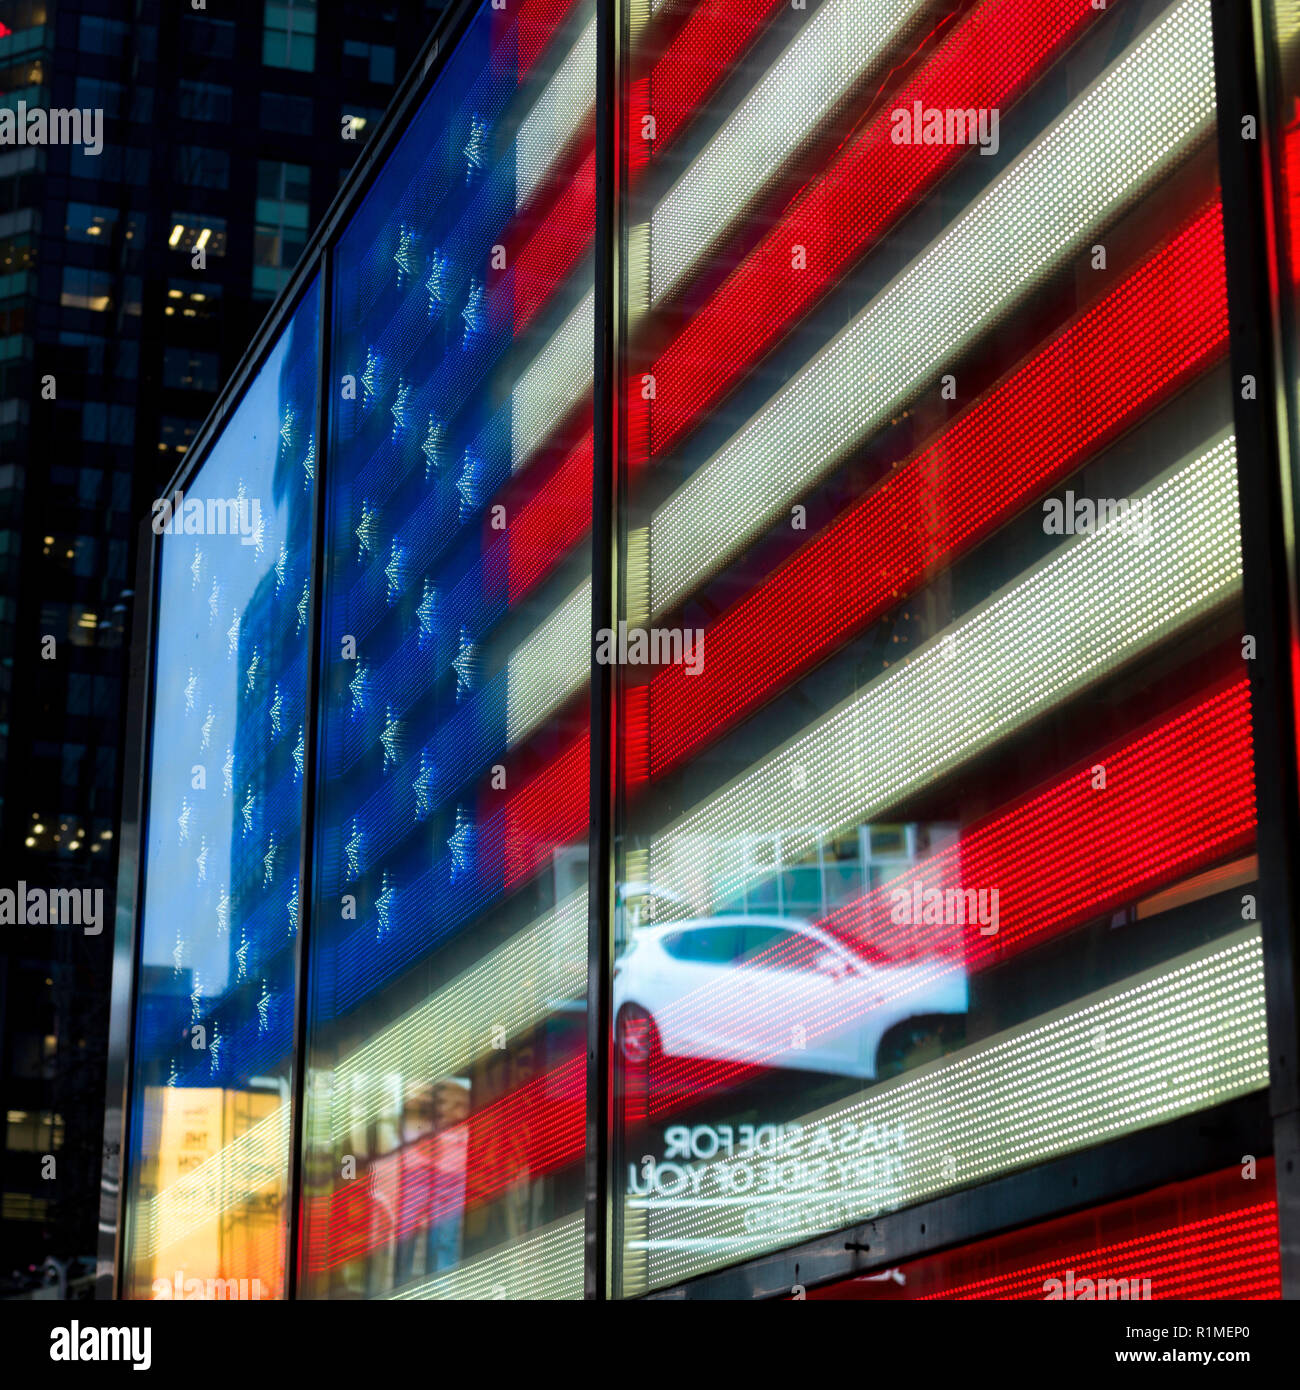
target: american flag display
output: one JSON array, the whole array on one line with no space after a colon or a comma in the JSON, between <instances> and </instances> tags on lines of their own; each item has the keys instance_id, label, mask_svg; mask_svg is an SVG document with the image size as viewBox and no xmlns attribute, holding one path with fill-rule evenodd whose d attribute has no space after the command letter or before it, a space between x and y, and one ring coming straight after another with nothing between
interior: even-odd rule
<instances>
[{"instance_id":1,"label":"american flag display","mask_svg":"<svg viewBox=\"0 0 1300 1390\"><path fill-rule=\"evenodd\" d=\"M1252 647L1242 596L1243 558L1210 0L634 0L487 0L455 26L427 90L330 246L322 276L324 429L301 486L322 491L315 711L283 713L290 777L312 777L308 823L284 828L265 883L277 903L304 852L308 944L295 997L291 930L278 942L281 990L237 1020L258 1062L203 1082L236 1093L256 1070L302 1079L299 1191L286 1191L292 1104L250 1112L198 1161L141 1194L141 1278L202 1238L224 1274L244 1273L234 1231L269 1190L257 1234L309 1298L571 1298L583 1296L589 1065L587 1030L593 778L612 784L615 858L610 1002L612 1293L637 1296L1245 1097L1268 1086L1257 852ZM1159 1254L1162 1297L1276 1296L1276 1201L1207 1176L1194 1191L969 1252L852 1290L857 1297L1040 1297L1042 1257L1093 1280ZM613 447L600 447L597 206L613 208ZM597 113L598 38L618 18L618 110ZM593 736L593 673L613 665L612 746ZM295 622L302 575L265 587L267 622ZM269 802L253 804L233 830L267 841ZM611 498L613 554L592 544L595 507ZM615 134L612 176L599 165L598 118ZM612 582L617 612L601 630L592 602ZM254 925L235 905L232 941ZM238 628L241 668L258 655Z\"/></svg>"}]
</instances>

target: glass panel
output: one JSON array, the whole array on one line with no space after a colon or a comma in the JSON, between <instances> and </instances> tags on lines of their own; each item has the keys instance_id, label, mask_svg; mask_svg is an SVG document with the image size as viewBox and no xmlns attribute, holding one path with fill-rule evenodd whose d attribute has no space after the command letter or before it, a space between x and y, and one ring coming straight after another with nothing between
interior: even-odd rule
<instances>
[{"instance_id":1,"label":"glass panel","mask_svg":"<svg viewBox=\"0 0 1300 1390\"><path fill-rule=\"evenodd\" d=\"M1048 1301L1218 1300L1279 1299L1281 1290L1276 1181L1273 1159L1264 1159L1256 1169L1231 1168L1052 1221L807 1292L810 1299L889 1301L940 1299L986 1300L1037 1299Z\"/></svg>"},{"instance_id":2,"label":"glass panel","mask_svg":"<svg viewBox=\"0 0 1300 1390\"><path fill-rule=\"evenodd\" d=\"M483 4L339 243L333 313L322 726L316 843L301 1287L309 1297L560 1297L581 1295L584 1138L589 615L595 70L594 5L545 2L508 13Z\"/></svg>"},{"instance_id":3,"label":"glass panel","mask_svg":"<svg viewBox=\"0 0 1300 1390\"><path fill-rule=\"evenodd\" d=\"M153 510L162 533L144 889L138 986L124 1292L133 1297L282 1297L285 1290L293 1042L307 661L310 649L307 612L313 509L319 292L313 284L184 494Z\"/></svg>"},{"instance_id":4,"label":"glass panel","mask_svg":"<svg viewBox=\"0 0 1300 1390\"><path fill-rule=\"evenodd\" d=\"M1104 9L1063 0L825 2L805 11L771 0L721 0L705 7L662 6L628 39L634 68L624 126L627 505L619 679L619 901L615 966L617 1289L628 1296L1265 1087L1268 1077L1255 894L1253 761L1243 623L1209 0ZM581 665L578 633L559 667Z\"/></svg>"}]
</instances>

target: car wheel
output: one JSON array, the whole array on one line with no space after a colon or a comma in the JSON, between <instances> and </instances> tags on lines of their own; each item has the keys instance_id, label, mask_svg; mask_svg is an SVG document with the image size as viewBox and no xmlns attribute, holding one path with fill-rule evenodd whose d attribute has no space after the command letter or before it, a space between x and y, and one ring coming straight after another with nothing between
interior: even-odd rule
<instances>
[{"instance_id":1,"label":"car wheel","mask_svg":"<svg viewBox=\"0 0 1300 1390\"><path fill-rule=\"evenodd\" d=\"M940 1058L963 1044L965 1035L965 1016L941 1014L908 1019L888 1030L882 1038L877 1051L876 1079L883 1080Z\"/></svg>"},{"instance_id":2,"label":"car wheel","mask_svg":"<svg viewBox=\"0 0 1300 1390\"><path fill-rule=\"evenodd\" d=\"M630 1066L644 1066L659 1058L661 1050L658 1030L651 1015L639 1006L630 1004L624 1006L619 1013L616 1026L616 1038L619 1051L624 1061Z\"/></svg>"}]
</instances>

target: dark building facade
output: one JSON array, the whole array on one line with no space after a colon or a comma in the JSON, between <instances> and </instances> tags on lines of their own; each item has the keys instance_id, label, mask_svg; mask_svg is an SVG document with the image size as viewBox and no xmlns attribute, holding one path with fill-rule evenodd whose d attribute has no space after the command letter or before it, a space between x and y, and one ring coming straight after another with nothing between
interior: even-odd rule
<instances>
[{"instance_id":1,"label":"dark building facade","mask_svg":"<svg viewBox=\"0 0 1300 1390\"><path fill-rule=\"evenodd\" d=\"M137 530L321 218L441 7L440 0L295 0L169 4L148 0L6 0L0 4L0 105L15 113L49 108L102 113L101 146L0 143L0 881L6 888L99 890L110 923L116 870L126 644L131 632ZM110 931L99 933L14 924L0 931L0 1191L0 1276L51 1255L64 1259L92 1252L98 1211Z\"/></svg>"}]
</instances>

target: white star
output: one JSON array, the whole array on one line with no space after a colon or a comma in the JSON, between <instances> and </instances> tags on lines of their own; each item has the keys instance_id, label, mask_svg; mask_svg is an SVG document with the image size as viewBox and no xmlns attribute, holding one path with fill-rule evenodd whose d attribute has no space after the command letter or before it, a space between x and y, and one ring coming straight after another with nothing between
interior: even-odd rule
<instances>
[{"instance_id":1,"label":"white star","mask_svg":"<svg viewBox=\"0 0 1300 1390\"><path fill-rule=\"evenodd\" d=\"M194 710L199 686L199 680L194 670L190 667L187 680L184 690L186 712L188 713Z\"/></svg>"},{"instance_id":2,"label":"white star","mask_svg":"<svg viewBox=\"0 0 1300 1390\"><path fill-rule=\"evenodd\" d=\"M273 880L277 847L274 835L268 838L267 850L263 857L264 874L263 887L269 886Z\"/></svg>"},{"instance_id":3,"label":"white star","mask_svg":"<svg viewBox=\"0 0 1300 1390\"><path fill-rule=\"evenodd\" d=\"M254 645L252 656L246 672L246 684L245 689L247 694L253 693L261 661L259 646Z\"/></svg>"},{"instance_id":4,"label":"white star","mask_svg":"<svg viewBox=\"0 0 1300 1390\"><path fill-rule=\"evenodd\" d=\"M278 595L282 590L285 582L285 577L288 554L286 544L282 541L274 569L276 578L275 585L275 591Z\"/></svg>"},{"instance_id":5,"label":"white star","mask_svg":"<svg viewBox=\"0 0 1300 1390\"><path fill-rule=\"evenodd\" d=\"M296 876L292 880L292 891L286 902L289 920L289 933L291 937L296 934L298 927L299 899L298 890L298 880Z\"/></svg>"},{"instance_id":6,"label":"white star","mask_svg":"<svg viewBox=\"0 0 1300 1390\"><path fill-rule=\"evenodd\" d=\"M174 973L179 975L183 969L184 947L180 931L178 927L172 954Z\"/></svg>"},{"instance_id":7,"label":"white star","mask_svg":"<svg viewBox=\"0 0 1300 1390\"><path fill-rule=\"evenodd\" d=\"M368 556L373 555L375 543L377 539L376 526L376 513L363 498L361 519L355 531L358 541L358 562L362 561Z\"/></svg>"},{"instance_id":8,"label":"white star","mask_svg":"<svg viewBox=\"0 0 1300 1390\"><path fill-rule=\"evenodd\" d=\"M460 629L458 656L451 662L457 677L456 698L458 702L472 690L477 668L477 647L470 639L468 630L463 624Z\"/></svg>"},{"instance_id":9,"label":"white star","mask_svg":"<svg viewBox=\"0 0 1300 1390\"><path fill-rule=\"evenodd\" d=\"M192 577L192 588L197 588L201 578L202 566L203 561L201 551L196 542L193 558L190 565L190 570Z\"/></svg>"},{"instance_id":10,"label":"white star","mask_svg":"<svg viewBox=\"0 0 1300 1390\"><path fill-rule=\"evenodd\" d=\"M436 634L440 596L438 590L425 578L423 595L417 610L419 622L419 645L422 650L432 642Z\"/></svg>"},{"instance_id":11,"label":"white star","mask_svg":"<svg viewBox=\"0 0 1300 1390\"><path fill-rule=\"evenodd\" d=\"M237 652L239 635L239 611L237 607L233 611L231 624L226 634L228 641L228 659L233 660Z\"/></svg>"},{"instance_id":12,"label":"white star","mask_svg":"<svg viewBox=\"0 0 1300 1390\"><path fill-rule=\"evenodd\" d=\"M227 933L229 926L229 895L227 889L224 885L220 888L216 907L217 933L219 937L223 936Z\"/></svg>"},{"instance_id":13,"label":"white star","mask_svg":"<svg viewBox=\"0 0 1300 1390\"><path fill-rule=\"evenodd\" d=\"M265 978L262 983L262 992L257 1003L259 1023L259 1034L267 1033L269 1026L269 1011L271 998Z\"/></svg>"},{"instance_id":14,"label":"white star","mask_svg":"<svg viewBox=\"0 0 1300 1390\"><path fill-rule=\"evenodd\" d=\"M183 798L180 812L177 819L179 830L179 838L182 843L188 841L192 811L187 799Z\"/></svg>"},{"instance_id":15,"label":"white star","mask_svg":"<svg viewBox=\"0 0 1300 1390\"><path fill-rule=\"evenodd\" d=\"M197 881L202 882L206 880L206 870L208 855L208 848L205 835L201 840L201 844L199 853L196 857L197 875Z\"/></svg>"},{"instance_id":16,"label":"white star","mask_svg":"<svg viewBox=\"0 0 1300 1390\"><path fill-rule=\"evenodd\" d=\"M286 448L291 444L293 431L296 421L296 412L291 404L285 404L280 429L280 436Z\"/></svg>"},{"instance_id":17,"label":"white star","mask_svg":"<svg viewBox=\"0 0 1300 1390\"><path fill-rule=\"evenodd\" d=\"M304 772L305 746L305 726L300 724L298 739L292 754L295 767L294 778L295 783L300 780Z\"/></svg>"},{"instance_id":18,"label":"white star","mask_svg":"<svg viewBox=\"0 0 1300 1390\"><path fill-rule=\"evenodd\" d=\"M398 287L403 287L408 279L414 275L418 265L415 238L412 228L403 221L400 225L398 248L394 253L394 259L398 267Z\"/></svg>"},{"instance_id":19,"label":"white star","mask_svg":"<svg viewBox=\"0 0 1300 1390\"><path fill-rule=\"evenodd\" d=\"M273 699L269 708L269 712L272 734L273 738L278 739L282 731L283 695L278 681L275 685Z\"/></svg>"},{"instance_id":20,"label":"white star","mask_svg":"<svg viewBox=\"0 0 1300 1390\"><path fill-rule=\"evenodd\" d=\"M350 712L352 718L358 717L364 712L368 693L368 672L364 662L358 661L356 673L349 684L352 700Z\"/></svg>"},{"instance_id":21,"label":"white star","mask_svg":"<svg viewBox=\"0 0 1300 1390\"><path fill-rule=\"evenodd\" d=\"M306 625L310 598L309 581L304 580L302 593L297 605L297 611L298 617L296 627L296 632L301 632Z\"/></svg>"},{"instance_id":22,"label":"white star","mask_svg":"<svg viewBox=\"0 0 1300 1390\"><path fill-rule=\"evenodd\" d=\"M431 808L431 787L436 770L428 761L426 750L420 749L420 770L412 785L416 795L417 805L417 819L422 820L426 818Z\"/></svg>"},{"instance_id":23,"label":"white star","mask_svg":"<svg viewBox=\"0 0 1300 1390\"><path fill-rule=\"evenodd\" d=\"M399 387L390 409L394 422L391 434L392 441L396 442L407 425L406 413L410 392L410 386L403 380L399 380Z\"/></svg>"},{"instance_id":24,"label":"white star","mask_svg":"<svg viewBox=\"0 0 1300 1390\"><path fill-rule=\"evenodd\" d=\"M481 282L474 279L471 283L469 296L465 307L462 311L462 316L465 326L462 342L462 349L468 349L484 330L486 325L486 315L484 303L485 289Z\"/></svg>"},{"instance_id":25,"label":"white star","mask_svg":"<svg viewBox=\"0 0 1300 1390\"><path fill-rule=\"evenodd\" d=\"M390 558L385 570L387 581L387 601L390 606L396 602L400 595L404 580L405 562L405 551L394 538L391 549Z\"/></svg>"},{"instance_id":26,"label":"white star","mask_svg":"<svg viewBox=\"0 0 1300 1390\"><path fill-rule=\"evenodd\" d=\"M377 935L380 940L389 933L390 926L390 915L396 896L395 891L391 885L388 872L384 871L382 882L382 890L376 899L376 910L379 923Z\"/></svg>"},{"instance_id":27,"label":"white star","mask_svg":"<svg viewBox=\"0 0 1300 1390\"><path fill-rule=\"evenodd\" d=\"M429 301L429 318L439 318L447 302L447 274L449 267L449 259L446 254L439 250L435 250L430 259L430 269L424 283Z\"/></svg>"},{"instance_id":28,"label":"white star","mask_svg":"<svg viewBox=\"0 0 1300 1390\"><path fill-rule=\"evenodd\" d=\"M241 814L243 822L243 833L245 837L253 832L254 826L254 817L256 810L256 799L251 783L248 789L246 800L241 809Z\"/></svg>"},{"instance_id":29,"label":"white star","mask_svg":"<svg viewBox=\"0 0 1300 1390\"><path fill-rule=\"evenodd\" d=\"M481 460L467 447L462 460L462 470L456 482L456 489L460 497L459 515L462 523L474 509L477 474L481 467Z\"/></svg>"},{"instance_id":30,"label":"white star","mask_svg":"<svg viewBox=\"0 0 1300 1390\"><path fill-rule=\"evenodd\" d=\"M263 554L265 545L265 518L259 506L255 513L255 522L250 538L255 555L259 557Z\"/></svg>"},{"instance_id":31,"label":"white star","mask_svg":"<svg viewBox=\"0 0 1300 1390\"><path fill-rule=\"evenodd\" d=\"M210 704L201 728L201 751L206 751L210 747L211 736L215 723L215 713L213 708Z\"/></svg>"},{"instance_id":32,"label":"white star","mask_svg":"<svg viewBox=\"0 0 1300 1390\"><path fill-rule=\"evenodd\" d=\"M384 751L382 766L382 771L387 771L390 766L395 766L399 756L399 742L401 726L400 722L394 719L391 705L386 707L385 724L380 740Z\"/></svg>"},{"instance_id":33,"label":"white star","mask_svg":"<svg viewBox=\"0 0 1300 1390\"><path fill-rule=\"evenodd\" d=\"M485 166L487 155L486 147L488 128L487 119L476 114L472 115L469 139L463 151L467 162L466 179L467 184L472 181L476 173L481 172Z\"/></svg>"},{"instance_id":34,"label":"white star","mask_svg":"<svg viewBox=\"0 0 1300 1390\"><path fill-rule=\"evenodd\" d=\"M221 1038L218 1027L218 1022L214 1019L212 1023L212 1036L209 1048L209 1056L210 1074L215 1076L219 1069L220 1059Z\"/></svg>"},{"instance_id":35,"label":"white star","mask_svg":"<svg viewBox=\"0 0 1300 1390\"><path fill-rule=\"evenodd\" d=\"M214 577L208 600L210 619L210 626L218 621L221 595L222 591L218 580Z\"/></svg>"},{"instance_id":36,"label":"white star","mask_svg":"<svg viewBox=\"0 0 1300 1390\"><path fill-rule=\"evenodd\" d=\"M361 857L363 845L363 838L357 820L354 816L351 826L350 838L345 845L345 850L347 861L347 869L346 876L349 880L357 878L361 872Z\"/></svg>"},{"instance_id":37,"label":"white star","mask_svg":"<svg viewBox=\"0 0 1300 1390\"><path fill-rule=\"evenodd\" d=\"M315 478L315 448L314 435L308 438L306 453L303 460L304 480L304 490L309 489Z\"/></svg>"},{"instance_id":38,"label":"white star","mask_svg":"<svg viewBox=\"0 0 1300 1390\"><path fill-rule=\"evenodd\" d=\"M245 978L247 973L248 943L241 923L241 941L236 951L237 971L237 981Z\"/></svg>"},{"instance_id":39,"label":"white star","mask_svg":"<svg viewBox=\"0 0 1300 1390\"><path fill-rule=\"evenodd\" d=\"M450 876L453 883L469 871L473 829L463 807L457 806L455 829L447 842L452 858Z\"/></svg>"},{"instance_id":40,"label":"white star","mask_svg":"<svg viewBox=\"0 0 1300 1390\"><path fill-rule=\"evenodd\" d=\"M361 377L363 389L364 402L368 407L378 391L381 368L379 356L371 348L367 348L366 355L366 364Z\"/></svg>"},{"instance_id":41,"label":"white star","mask_svg":"<svg viewBox=\"0 0 1300 1390\"><path fill-rule=\"evenodd\" d=\"M222 766L223 780L223 795L229 795L233 790L233 747L228 745Z\"/></svg>"},{"instance_id":42,"label":"white star","mask_svg":"<svg viewBox=\"0 0 1300 1390\"><path fill-rule=\"evenodd\" d=\"M426 457L425 477L426 482L435 471L440 471L445 461L444 454L446 429L444 424L433 415L429 415L425 440L421 447Z\"/></svg>"}]
</instances>

